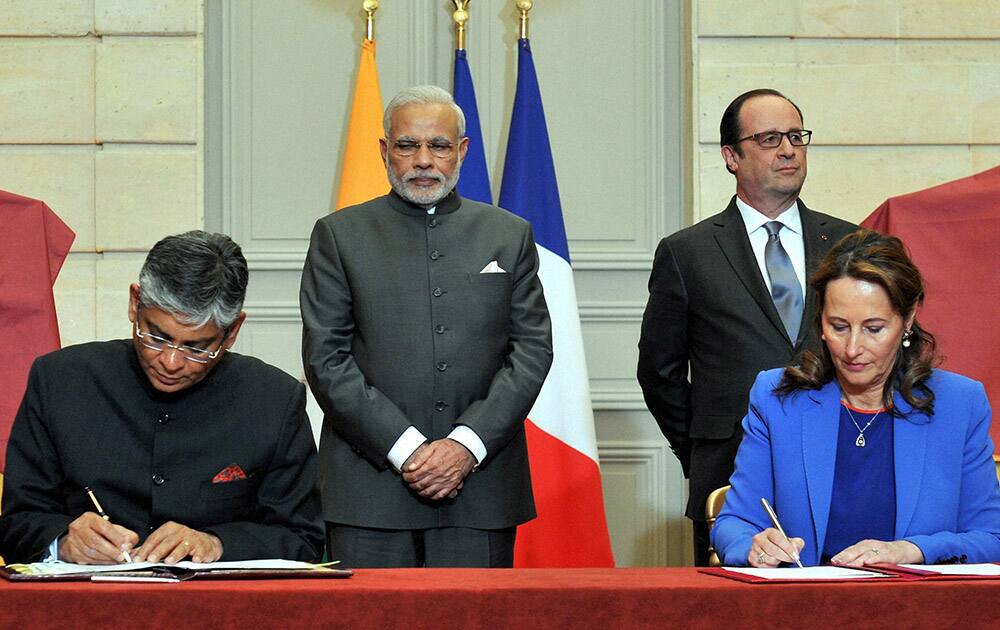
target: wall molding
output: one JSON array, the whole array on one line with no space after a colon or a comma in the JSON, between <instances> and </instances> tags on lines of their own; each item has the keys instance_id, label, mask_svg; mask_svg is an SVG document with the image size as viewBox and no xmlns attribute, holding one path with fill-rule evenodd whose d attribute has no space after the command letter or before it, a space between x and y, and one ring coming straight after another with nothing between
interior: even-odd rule
<instances>
[{"instance_id":1,"label":"wall molding","mask_svg":"<svg viewBox=\"0 0 1000 630\"><path fill-rule=\"evenodd\" d=\"M598 443L598 454L603 476L615 468L635 474L637 479L638 492L634 499L633 515L637 529L645 533L642 539L632 543L640 546L637 554L647 566L679 565L684 563L685 547L687 539L682 518L671 518L671 514L682 516L687 499L687 490L682 475L670 475L670 461L673 456L665 444L636 441L605 441Z\"/></svg>"}]
</instances>

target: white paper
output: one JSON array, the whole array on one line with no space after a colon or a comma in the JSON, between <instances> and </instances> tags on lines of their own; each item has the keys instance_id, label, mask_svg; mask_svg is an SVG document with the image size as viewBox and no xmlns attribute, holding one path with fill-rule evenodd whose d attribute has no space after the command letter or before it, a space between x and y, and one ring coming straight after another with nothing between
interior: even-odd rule
<instances>
[{"instance_id":1,"label":"white paper","mask_svg":"<svg viewBox=\"0 0 1000 630\"><path fill-rule=\"evenodd\" d=\"M64 562L34 563L27 565L30 569L25 573L40 575L54 575L78 573L98 573L124 571L136 571L159 566L175 566L186 569L197 570L228 569L314 569L315 565L305 562L280 559L262 559L260 560L234 561L227 561L208 563L197 563L189 561L178 562L174 565L167 565L163 563L141 562L116 564L112 565L97 565L77 564Z\"/></svg>"},{"instance_id":2,"label":"white paper","mask_svg":"<svg viewBox=\"0 0 1000 630\"><path fill-rule=\"evenodd\" d=\"M978 575L987 576L1000 576L1000 565L996 564L964 564L932 565L902 564L901 567L926 571L944 575L965 575L974 576Z\"/></svg>"},{"instance_id":3,"label":"white paper","mask_svg":"<svg viewBox=\"0 0 1000 630\"><path fill-rule=\"evenodd\" d=\"M744 574L767 579L821 580L836 579L846 579L880 577L887 577L883 573L837 566L808 566L803 568L793 567L769 568L735 567L723 567L728 571Z\"/></svg>"}]
</instances>

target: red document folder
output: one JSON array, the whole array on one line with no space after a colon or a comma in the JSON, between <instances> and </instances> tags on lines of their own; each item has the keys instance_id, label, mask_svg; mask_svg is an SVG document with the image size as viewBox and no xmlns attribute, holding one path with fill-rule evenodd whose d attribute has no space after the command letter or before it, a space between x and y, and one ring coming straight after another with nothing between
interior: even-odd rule
<instances>
[{"instance_id":1,"label":"red document folder","mask_svg":"<svg viewBox=\"0 0 1000 630\"><path fill-rule=\"evenodd\" d=\"M884 570L880 567L864 567L862 571L878 573L878 577L838 578L795 578L795 570L790 570L787 578L769 578L756 576L738 572L722 567L699 569L699 572L725 578L753 584L806 583L853 582L858 582L862 583L891 581L921 578L900 572Z\"/></svg>"}]
</instances>

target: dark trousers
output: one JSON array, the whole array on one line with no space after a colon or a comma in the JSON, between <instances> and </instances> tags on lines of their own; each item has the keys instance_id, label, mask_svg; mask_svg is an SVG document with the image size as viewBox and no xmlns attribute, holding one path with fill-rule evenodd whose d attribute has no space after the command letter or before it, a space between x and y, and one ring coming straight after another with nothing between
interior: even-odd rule
<instances>
[{"instance_id":1,"label":"dark trousers","mask_svg":"<svg viewBox=\"0 0 1000 630\"><path fill-rule=\"evenodd\" d=\"M710 543L709 534L709 527L706 521L692 521L693 527L694 565L698 567L708 567L710 555L709 550Z\"/></svg>"},{"instance_id":2,"label":"dark trousers","mask_svg":"<svg viewBox=\"0 0 1000 630\"><path fill-rule=\"evenodd\" d=\"M451 527L416 530L394 530L358 527L326 522L327 552L330 560L340 560L344 568L443 567L508 568L513 566L514 547L516 527L493 530Z\"/></svg>"}]
</instances>

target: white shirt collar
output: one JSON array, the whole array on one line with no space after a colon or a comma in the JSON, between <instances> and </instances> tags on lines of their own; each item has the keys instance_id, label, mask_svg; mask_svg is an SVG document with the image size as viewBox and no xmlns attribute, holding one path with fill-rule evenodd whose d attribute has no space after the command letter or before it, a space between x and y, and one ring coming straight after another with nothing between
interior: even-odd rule
<instances>
[{"instance_id":1,"label":"white shirt collar","mask_svg":"<svg viewBox=\"0 0 1000 630\"><path fill-rule=\"evenodd\" d=\"M749 234L759 229L766 223L772 220L736 196L736 204ZM802 234L801 218L797 201L797 198L791 205L784 210L773 220L781 222L785 228L797 234Z\"/></svg>"}]
</instances>

